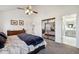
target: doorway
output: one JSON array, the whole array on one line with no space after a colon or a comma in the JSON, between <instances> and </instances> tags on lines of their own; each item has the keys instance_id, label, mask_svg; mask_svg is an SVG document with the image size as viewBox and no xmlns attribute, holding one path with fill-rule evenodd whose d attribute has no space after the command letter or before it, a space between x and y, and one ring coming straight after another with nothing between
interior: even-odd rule
<instances>
[{"instance_id":1,"label":"doorway","mask_svg":"<svg viewBox=\"0 0 79 59\"><path fill-rule=\"evenodd\" d=\"M76 14L71 14L73 15L69 15L63 16L62 23L62 43L73 46L76 46Z\"/></svg>"},{"instance_id":2,"label":"doorway","mask_svg":"<svg viewBox=\"0 0 79 59\"><path fill-rule=\"evenodd\" d=\"M42 20L42 34L43 38L50 40L55 41L55 18L56 17L52 18Z\"/></svg>"}]
</instances>

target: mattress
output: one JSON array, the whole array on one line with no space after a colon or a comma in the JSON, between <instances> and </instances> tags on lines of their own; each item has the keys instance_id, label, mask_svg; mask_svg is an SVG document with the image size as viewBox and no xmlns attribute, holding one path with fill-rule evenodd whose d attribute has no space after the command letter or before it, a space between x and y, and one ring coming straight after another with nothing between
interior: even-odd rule
<instances>
[{"instance_id":1,"label":"mattress","mask_svg":"<svg viewBox=\"0 0 79 59\"><path fill-rule=\"evenodd\" d=\"M15 35L11 36L8 36L8 38L4 48L0 49L0 54L26 54L32 51L33 51L39 47L43 45L46 45L46 42L44 41L39 44L35 46L31 45L28 46L25 42L21 40Z\"/></svg>"}]
</instances>

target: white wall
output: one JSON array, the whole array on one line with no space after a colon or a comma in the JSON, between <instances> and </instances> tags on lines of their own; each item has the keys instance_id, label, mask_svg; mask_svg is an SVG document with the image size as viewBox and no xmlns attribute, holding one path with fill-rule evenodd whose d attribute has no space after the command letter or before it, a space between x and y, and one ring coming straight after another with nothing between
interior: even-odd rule
<instances>
[{"instance_id":1,"label":"white wall","mask_svg":"<svg viewBox=\"0 0 79 59\"><path fill-rule=\"evenodd\" d=\"M3 21L2 18L3 20L2 13L2 12L0 12L0 31L4 30L3 29Z\"/></svg>"},{"instance_id":2,"label":"white wall","mask_svg":"<svg viewBox=\"0 0 79 59\"><path fill-rule=\"evenodd\" d=\"M41 28L42 30L41 24L41 20L53 17L57 18L55 19L56 21L55 26L56 24L55 28L56 28L55 32L56 36L56 40L55 38L56 42L62 43L60 42L62 41L61 38L62 34L61 29L61 24L62 16L70 14L78 13L79 9L78 10L79 6L35 6L34 9L38 11L38 14L33 16L34 17L35 31L35 35L42 36L42 32Z\"/></svg>"},{"instance_id":3,"label":"white wall","mask_svg":"<svg viewBox=\"0 0 79 59\"><path fill-rule=\"evenodd\" d=\"M1 14L2 16L1 20L4 20L2 21L0 21L0 22L4 23L2 24L3 26L3 31L6 33L7 30L16 30L20 29L18 30L25 28L28 33L31 33L31 27L32 19L31 21L30 16L25 15L23 11L15 9L15 10L8 11L4 12ZM17 25L11 25L11 21L10 23L11 20L24 20L24 25L23 26Z\"/></svg>"},{"instance_id":4,"label":"white wall","mask_svg":"<svg viewBox=\"0 0 79 59\"><path fill-rule=\"evenodd\" d=\"M76 42L78 42L76 44L79 49L79 13L77 13L77 20L76 25L77 23L76 30L76 40L77 38Z\"/></svg>"}]
</instances>

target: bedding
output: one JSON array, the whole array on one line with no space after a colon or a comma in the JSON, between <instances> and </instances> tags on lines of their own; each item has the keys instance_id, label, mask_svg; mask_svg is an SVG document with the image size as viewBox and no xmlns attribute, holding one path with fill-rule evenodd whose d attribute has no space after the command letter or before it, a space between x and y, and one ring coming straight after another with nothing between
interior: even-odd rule
<instances>
[{"instance_id":1,"label":"bedding","mask_svg":"<svg viewBox=\"0 0 79 59\"><path fill-rule=\"evenodd\" d=\"M5 43L7 39L7 36L2 32L0 32L0 49L3 48L4 48Z\"/></svg>"},{"instance_id":2,"label":"bedding","mask_svg":"<svg viewBox=\"0 0 79 59\"><path fill-rule=\"evenodd\" d=\"M38 48L44 45L46 45L46 42L44 41L39 44L35 46L31 45L30 44L30 49L29 47L30 51L33 51Z\"/></svg>"},{"instance_id":3,"label":"bedding","mask_svg":"<svg viewBox=\"0 0 79 59\"><path fill-rule=\"evenodd\" d=\"M28 54L30 52L34 51L34 50L39 48L40 47L47 44L45 43L47 42L43 41L40 43L34 46L35 45L28 45L16 35L11 35L13 36L8 36L7 41L4 48L0 49L0 54ZM40 48L40 50L41 50L41 49Z\"/></svg>"},{"instance_id":4,"label":"bedding","mask_svg":"<svg viewBox=\"0 0 79 59\"><path fill-rule=\"evenodd\" d=\"M28 53L29 51L29 49L27 45L15 35L11 36L8 36L7 43L6 41L5 47L0 50L1 52L0 53L2 54L6 53L11 54L19 54ZM24 48L25 48L25 49L24 50Z\"/></svg>"},{"instance_id":5,"label":"bedding","mask_svg":"<svg viewBox=\"0 0 79 59\"><path fill-rule=\"evenodd\" d=\"M40 43L44 41L43 40L41 37L29 34L23 33L22 33L18 35L19 38L24 41L27 45L31 45L35 46Z\"/></svg>"}]
</instances>

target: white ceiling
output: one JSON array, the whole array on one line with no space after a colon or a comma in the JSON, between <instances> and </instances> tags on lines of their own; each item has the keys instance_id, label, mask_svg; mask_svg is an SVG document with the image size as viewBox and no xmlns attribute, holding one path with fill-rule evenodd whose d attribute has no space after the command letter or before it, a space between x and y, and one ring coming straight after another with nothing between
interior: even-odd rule
<instances>
[{"instance_id":1,"label":"white ceiling","mask_svg":"<svg viewBox=\"0 0 79 59\"><path fill-rule=\"evenodd\" d=\"M22 7L23 8L28 6L25 5L0 5L0 12L5 11L17 9L17 7Z\"/></svg>"},{"instance_id":2,"label":"white ceiling","mask_svg":"<svg viewBox=\"0 0 79 59\"><path fill-rule=\"evenodd\" d=\"M16 7L21 7L22 8L27 7L27 5L0 5L0 12L9 11L10 10L14 10L18 8ZM63 5L51 5L53 7L61 7L66 8L64 7L69 7L67 4L67 6ZM79 8L79 5L71 5L70 7L75 7ZM32 6L35 10L35 6L39 7L40 5L32 5ZM47 6L48 5L41 5L41 8L42 6L47 7ZM50 7L50 5L48 6L49 7Z\"/></svg>"}]
</instances>

